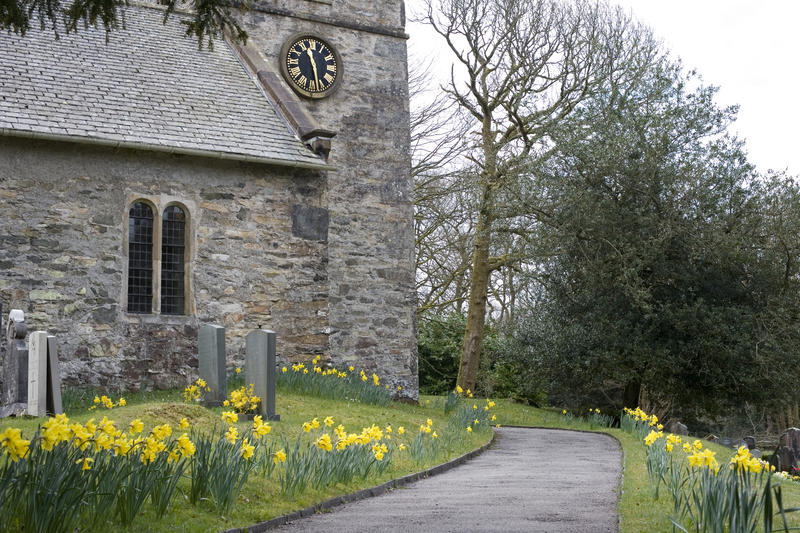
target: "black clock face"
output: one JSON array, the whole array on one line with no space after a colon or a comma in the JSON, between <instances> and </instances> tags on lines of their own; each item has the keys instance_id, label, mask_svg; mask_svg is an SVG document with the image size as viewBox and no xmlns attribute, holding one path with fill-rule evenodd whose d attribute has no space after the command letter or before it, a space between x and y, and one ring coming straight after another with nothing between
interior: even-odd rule
<instances>
[{"instance_id":1,"label":"black clock face","mask_svg":"<svg viewBox=\"0 0 800 533\"><path fill-rule=\"evenodd\" d=\"M330 46L321 40L310 36L305 36L291 41L283 56L284 65L282 70L293 87L298 93L311 98L320 98L328 95L335 86L340 74L340 67L337 54Z\"/></svg>"}]
</instances>

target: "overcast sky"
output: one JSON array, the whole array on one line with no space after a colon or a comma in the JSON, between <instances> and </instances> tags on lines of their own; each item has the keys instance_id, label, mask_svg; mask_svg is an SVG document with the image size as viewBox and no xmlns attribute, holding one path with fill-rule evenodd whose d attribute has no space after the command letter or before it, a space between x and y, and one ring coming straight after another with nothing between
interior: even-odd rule
<instances>
[{"instance_id":1,"label":"overcast sky","mask_svg":"<svg viewBox=\"0 0 800 533\"><path fill-rule=\"evenodd\" d=\"M739 104L739 117L733 128L746 142L749 159L762 171L769 169L788 170L790 174L800 175L800 136L797 132L800 121L800 104L797 99L800 88L800 0L613 0L618 4L631 11L636 18L652 28L655 34L673 54L680 57L686 67L696 69L707 83L719 86L718 101L721 105ZM427 56L444 53L444 47L429 30L411 22L406 28L411 37L409 47L412 54ZM421 4L421 0L407 0L410 14Z\"/></svg>"}]
</instances>

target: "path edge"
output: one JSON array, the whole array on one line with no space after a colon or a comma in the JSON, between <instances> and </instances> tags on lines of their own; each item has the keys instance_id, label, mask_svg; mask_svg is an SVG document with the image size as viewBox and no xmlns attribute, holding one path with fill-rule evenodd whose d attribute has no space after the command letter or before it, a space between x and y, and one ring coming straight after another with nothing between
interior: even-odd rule
<instances>
[{"instance_id":1,"label":"path edge","mask_svg":"<svg viewBox=\"0 0 800 533\"><path fill-rule=\"evenodd\" d=\"M493 428L492 437L489 442L473 450L451 460L422 471L391 480L376 486L344 495L331 498L297 511L276 517L272 519L242 528L232 528L221 533L261 533L299 519L311 516L320 511L325 511L352 502L382 495L391 490L402 487L423 479L444 473L478 456L494 445L497 439L497 433Z\"/></svg>"}]
</instances>

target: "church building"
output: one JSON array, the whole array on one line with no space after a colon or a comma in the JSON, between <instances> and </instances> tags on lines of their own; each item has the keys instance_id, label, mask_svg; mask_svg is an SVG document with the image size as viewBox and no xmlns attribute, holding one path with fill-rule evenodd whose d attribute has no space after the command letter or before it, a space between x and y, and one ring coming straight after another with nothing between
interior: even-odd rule
<instances>
[{"instance_id":1,"label":"church building","mask_svg":"<svg viewBox=\"0 0 800 533\"><path fill-rule=\"evenodd\" d=\"M184 36L183 14L175 13L163 24L164 10L156 5L132 4L125 9L125 26L107 34L102 28L79 28L77 33L42 31L35 21L26 36L0 32L0 298L5 314L12 308L24 310L28 331L45 330L59 338L62 380L74 385L118 389L183 387L197 376L197 330L204 324L225 325L229 368L243 364L245 334L259 327L278 333L278 357L282 362L307 361L317 356L339 368L352 365L377 373L404 397L416 399L418 393L414 280L414 245L405 20L403 0L259 0L238 16L249 36L246 45L218 37L210 48Z\"/></svg>"}]
</instances>

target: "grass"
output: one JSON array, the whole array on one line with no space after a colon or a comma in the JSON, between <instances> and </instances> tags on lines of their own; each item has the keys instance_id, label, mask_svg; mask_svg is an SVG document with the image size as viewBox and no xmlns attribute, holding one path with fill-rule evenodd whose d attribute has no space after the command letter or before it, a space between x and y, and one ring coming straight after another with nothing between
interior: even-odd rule
<instances>
[{"instance_id":1,"label":"grass","mask_svg":"<svg viewBox=\"0 0 800 533\"><path fill-rule=\"evenodd\" d=\"M669 518L672 508L669 496L662 491L659 500L654 500L648 477L645 459L645 445L635 437L617 428L596 430L608 434L616 438L621 444L624 455L624 472L620 494L618 511L620 515L620 532L625 533L651 532L656 533L673 533L673 528ZM569 429L590 430L587 424L578 419L565 417L557 410L540 409L529 407L506 400L498 400L495 410L499 422L511 425L562 428ZM800 507L800 483L782 481L784 508ZM733 450L719 445L704 441L704 447L714 450L721 465L727 463L734 454ZM800 513L787 514L790 527L800 527ZM422 401L436 401L431 397L425 397ZM776 527L780 518L776 516Z\"/></svg>"},{"instance_id":2,"label":"grass","mask_svg":"<svg viewBox=\"0 0 800 533\"><path fill-rule=\"evenodd\" d=\"M248 482L229 516L220 516L208 503L192 507L180 492L174 500L166 516L161 520L156 520L149 505L129 529L110 522L101 523L98 530L113 529L134 532L173 532L217 531L250 525L318 503L328 498L366 488L433 465L419 467L408 458L396 455L389 469L379 478L372 478L366 482L341 485L322 490L312 488L291 500L282 497L277 481L254 474ZM433 419L435 428L442 428L446 423L443 397L421 396L419 406L397 403L384 407L306 396L278 389L277 409L282 421L272 423L273 431L268 438L275 440L284 437L293 441L303 422L315 417L333 416L337 424L343 423L351 432L372 424L404 426L414 434L417 426L428 418ZM668 516L672 505L664 493L658 501L654 501L646 470L644 445L635 437L616 428L595 430L611 435L620 442L624 453L624 475L620 491L619 513L622 532L673 532ZM199 406L181 403L181 391L162 391L125 396L129 404L123 408L88 410L93 394L71 403L75 407L67 414L77 421L84 422L93 417L97 419L107 416L122 427L135 418L141 418L148 429L158 423L168 422L174 426L185 416L196 429L208 431L219 425L221 409L209 410ZM560 411L529 407L506 400L497 400L494 411L500 424L590 430L588 424L575 417L563 416ZM490 439L489 433L473 433L436 462L442 462L476 448ZM31 435L43 419L7 419L0 422L0 431L10 426L22 428L24 434ZM800 483L783 482L784 507L800 507ZM734 452L729 449L708 443L722 463L727 462ZM800 526L800 516L795 512L789 525ZM247 422L238 424L243 430Z\"/></svg>"},{"instance_id":3,"label":"grass","mask_svg":"<svg viewBox=\"0 0 800 533\"><path fill-rule=\"evenodd\" d=\"M244 527L310 506L332 497L371 487L392 479L428 468L471 451L489 441L491 432L476 432L455 440L454 447L420 467L405 453L396 453L383 475L370 477L367 481L341 484L325 489L311 488L290 500L281 495L280 486L275 477L267 478L255 472L251 475L231 513L225 516L219 515L208 501L192 507L183 493L188 493L188 481L182 481L177 494L164 518L157 521L150 505L145 505L142 512L128 529L110 520L100 523L96 531L118 530L134 532L195 532L220 531L235 527ZM433 420L433 428L442 431L448 420L442 409L429 404L416 406L397 402L385 407L307 396L286 391L278 388L276 412L281 416L280 422L271 422L272 432L267 438L270 442L280 442L281 436L293 442L305 421L332 416L337 425L341 423L351 432L358 432L364 427L376 424L382 427L391 424L393 428L404 426L407 431L405 442L417 434L417 428L429 418ZM186 417L195 430L210 431L221 425L221 408L209 409L181 402L182 391L160 391L154 399L143 398L139 395L124 395L129 405L108 410L101 407L89 412L94 395L94 391L71 403L75 407L66 413L72 420L84 423L91 418L98 420L105 416L115 421L117 427L126 427L132 419L141 418L147 430L166 421L176 428L180 419ZM44 420L27 418L0 420L0 432L9 427L21 428L24 436L30 437ZM241 432L251 423L243 421L238 424Z\"/></svg>"}]
</instances>

